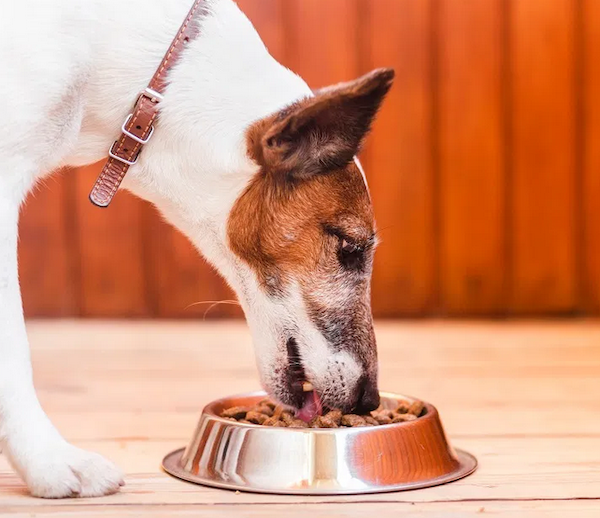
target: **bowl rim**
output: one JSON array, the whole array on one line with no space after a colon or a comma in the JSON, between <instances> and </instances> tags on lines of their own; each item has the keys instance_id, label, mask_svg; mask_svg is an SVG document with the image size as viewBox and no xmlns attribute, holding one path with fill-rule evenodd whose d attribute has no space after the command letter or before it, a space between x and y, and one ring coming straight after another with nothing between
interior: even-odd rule
<instances>
[{"instance_id":1,"label":"bowl rim","mask_svg":"<svg viewBox=\"0 0 600 518\"><path fill-rule=\"evenodd\" d=\"M412 421L401 422L375 426L346 427L332 428L296 428L264 426L252 423L243 423L219 416L214 410L214 407L222 403L231 399L240 399L247 398L268 397L268 394L263 390L257 390L255 391L235 394L216 399L205 405L202 411L201 419L207 417L214 421L220 422L229 426L250 427L261 429L271 432L281 432L288 433L292 432L309 433L368 433L400 426L407 427L419 424L423 424L424 420L428 420L435 419L438 414L437 408L432 404L420 399L407 395L385 391L380 391L380 397L391 399L405 399L411 401L419 401L423 402L427 412L423 415Z\"/></svg>"}]
</instances>

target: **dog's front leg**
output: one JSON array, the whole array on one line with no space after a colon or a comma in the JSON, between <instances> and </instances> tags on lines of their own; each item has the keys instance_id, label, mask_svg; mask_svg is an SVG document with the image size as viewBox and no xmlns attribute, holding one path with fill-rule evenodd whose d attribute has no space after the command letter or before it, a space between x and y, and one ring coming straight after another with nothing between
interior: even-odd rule
<instances>
[{"instance_id":1,"label":"dog's front leg","mask_svg":"<svg viewBox=\"0 0 600 518\"><path fill-rule=\"evenodd\" d=\"M28 345L23 316L17 269L17 238L18 216L20 198L0 183L0 448L8 457L12 465L26 482L32 494L40 497L57 498L75 496L96 496L114 493L122 483L122 475L118 469L98 454L87 452L71 445L65 441L54 427L42 409L34 391ZM39 268L44 268L42 257Z\"/></svg>"}]
</instances>

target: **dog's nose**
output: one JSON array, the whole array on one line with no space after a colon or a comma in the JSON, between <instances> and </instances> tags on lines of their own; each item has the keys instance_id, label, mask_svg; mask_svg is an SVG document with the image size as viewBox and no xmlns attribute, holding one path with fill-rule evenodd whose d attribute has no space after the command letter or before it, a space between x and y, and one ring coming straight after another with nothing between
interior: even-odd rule
<instances>
[{"instance_id":1,"label":"dog's nose","mask_svg":"<svg viewBox=\"0 0 600 518\"><path fill-rule=\"evenodd\" d=\"M380 398L376 380L372 380L364 376L359 382L358 391L358 397L356 405L356 411L361 414L365 414L378 408L380 404Z\"/></svg>"}]
</instances>

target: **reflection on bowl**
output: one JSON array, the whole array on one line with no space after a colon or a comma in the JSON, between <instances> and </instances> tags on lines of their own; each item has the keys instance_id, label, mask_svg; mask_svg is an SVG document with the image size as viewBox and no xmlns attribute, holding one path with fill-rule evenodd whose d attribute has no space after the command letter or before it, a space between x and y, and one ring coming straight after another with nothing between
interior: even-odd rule
<instances>
[{"instance_id":1,"label":"reflection on bowl","mask_svg":"<svg viewBox=\"0 0 600 518\"><path fill-rule=\"evenodd\" d=\"M454 481L473 472L477 465L476 459L468 453L453 449L447 441L436 407L426 403L426 413L414 421L380 426L330 429L275 428L236 422L219 417L223 410L235 406L251 406L267 396L263 391L224 398L211 403L204 408L195 432L187 448L174 451L164 458L163 467L168 473L188 481L210 486L247 491L288 494L350 494L392 491L427 487ZM396 408L398 400L414 401L409 397L382 392L382 405L390 409Z\"/></svg>"}]
</instances>

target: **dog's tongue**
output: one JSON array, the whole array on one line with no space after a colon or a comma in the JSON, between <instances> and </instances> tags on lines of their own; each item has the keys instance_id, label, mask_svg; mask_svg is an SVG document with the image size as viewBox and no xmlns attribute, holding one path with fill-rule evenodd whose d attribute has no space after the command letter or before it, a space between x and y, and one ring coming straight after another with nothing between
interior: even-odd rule
<instances>
[{"instance_id":1,"label":"dog's tongue","mask_svg":"<svg viewBox=\"0 0 600 518\"><path fill-rule=\"evenodd\" d=\"M320 398L315 390L312 390L304 393L304 400L302 408L298 411L297 416L300 419L306 422L310 421L316 416L322 414L322 407Z\"/></svg>"}]
</instances>

